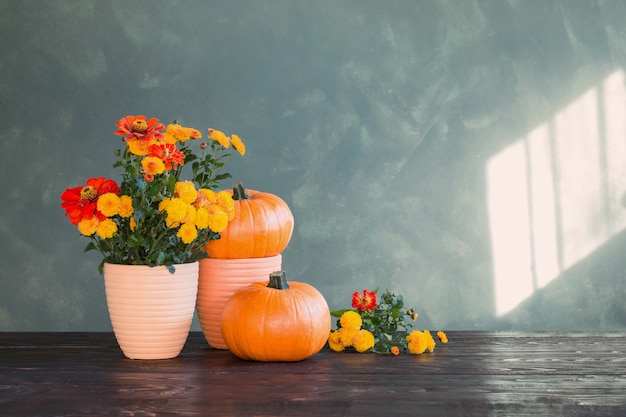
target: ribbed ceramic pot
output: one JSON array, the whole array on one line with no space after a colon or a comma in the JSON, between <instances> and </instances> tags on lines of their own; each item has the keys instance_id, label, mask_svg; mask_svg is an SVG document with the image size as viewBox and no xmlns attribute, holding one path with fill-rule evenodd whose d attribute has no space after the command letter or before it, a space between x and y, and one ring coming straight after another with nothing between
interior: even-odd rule
<instances>
[{"instance_id":1,"label":"ribbed ceramic pot","mask_svg":"<svg viewBox=\"0 0 626 417\"><path fill-rule=\"evenodd\" d=\"M199 271L198 294L196 304L196 309L201 327L205 338L211 347L219 349L228 349L221 335L221 324L222 312L226 303L235 292L255 282L268 282L270 273L282 270L282 254L270 257L258 258L224 259L206 258L199 261Z\"/></svg>"},{"instance_id":2,"label":"ribbed ceramic pot","mask_svg":"<svg viewBox=\"0 0 626 417\"><path fill-rule=\"evenodd\" d=\"M132 359L164 359L173 358L179 355L188 337L193 317L198 285L199 263L194 263L174 265L175 273L171 274L165 266L154 267L135 265L104 264L104 279L107 303L113 329L119 345L125 356Z\"/></svg>"}]
</instances>

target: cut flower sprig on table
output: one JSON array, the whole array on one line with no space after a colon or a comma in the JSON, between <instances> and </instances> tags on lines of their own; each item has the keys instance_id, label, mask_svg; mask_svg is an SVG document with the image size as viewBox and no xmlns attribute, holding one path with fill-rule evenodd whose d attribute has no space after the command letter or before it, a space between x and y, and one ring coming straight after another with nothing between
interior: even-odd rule
<instances>
[{"instance_id":1,"label":"cut flower sprig on table","mask_svg":"<svg viewBox=\"0 0 626 417\"><path fill-rule=\"evenodd\" d=\"M378 289L373 291L363 290L363 293L355 292L352 296L352 309L344 309L332 311L330 315L337 318L337 329L330 333L328 341L329 347L334 351L339 352L351 347L358 352L370 352L397 355L404 351L413 354L420 354L427 351L433 352L436 345L435 339L429 330L422 331L414 329L414 323L417 319L418 315L414 308L405 308L402 295L397 295L387 290L382 294L379 301L377 297ZM448 342L447 335L442 331L438 331L437 336L440 342L444 344Z\"/></svg>"},{"instance_id":2,"label":"cut flower sprig on table","mask_svg":"<svg viewBox=\"0 0 626 417\"><path fill-rule=\"evenodd\" d=\"M102 254L103 260L99 267L101 273L104 263L153 266L166 265L173 273L175 264L192 263L207 256L203 248L208 240L216 239L234 217L234 203L229 193L220 190L220 182L232 176L223 170L233 148L243 156L246 147L237 135L229 136L215 129L208 129L208 141L199 141L203 136L198 129L183 126L175 122L166 126L156 118L128 115L116 122L117 129L114 134L121 137L123 147L115 152L117 160L112 167L123 169L121 183L102 177L90 178L82 185L66 189L61 196L61 205L72 224L76 225L80 233L90 239L85 251L96 250ZM183 177L183 166L192 166L188 179Z\"/></svg>"}]
</instances>

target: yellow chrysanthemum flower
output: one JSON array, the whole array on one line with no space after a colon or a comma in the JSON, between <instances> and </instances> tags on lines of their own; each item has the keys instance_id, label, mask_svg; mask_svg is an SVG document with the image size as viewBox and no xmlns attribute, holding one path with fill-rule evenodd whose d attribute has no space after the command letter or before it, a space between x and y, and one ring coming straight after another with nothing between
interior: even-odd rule
<instances>
[{"instance_id":1,"label":"yellow chrysanthemum flower","mask_svg":"<svg viewBox=\"0 0 626 417\"><path fill-rule=\"evenodd\" d=\"M187 210L185 215L181 221L181 223L190 224L195 225L197 212L196 208L192 205L187 205Z\"/></svg>"},{"instance_id":2,"label":"yellow chrysanthemum flower","mask_svg":"<svg viewBox=\"0 0 626 417\"><path fill-rule=\"evenodd\" d=\"M448 343L448 339L446 333L442 331L438 331L437 335L441 343L445 344Z\"/></svg>"},{"instance_id":3,"label":"yellow chrysanthemum flower","mask_svg":"<svg viewBox=\"0 0 626 417\"><path fill-rule=\"evenodd\" d=\"M362 324L362 319L360 315L354 311L351 310L344 312L340 318L340 324L342 329L359 330Z\"/></svg>"},{"instance_id":4,"label":"yellow chrysanthemum flower","mask_svg":"<svg viewBox=\"0 0 626 417\"><path fill-rule=\"evenodd\" d=\"M414 330L406 337L409 342L408 347L409 351L413 354L421 354L425 352L428 344L427 339L424 333L416 330Z\"/></svg>"},{"instance_id":5,"label":"yellow chrysanthemum flower","mask_svg":"<svg viewBox=\"0 0 626 417\"><path fill-rule=\"evenodd\" d=\"M105 239L111 238L118 230L117 224L112 220L108 218L100 222L96 230L97 235L102 238Z\"/></svg>"},{"instance_id":6,"label":"yellow chrysanthemum flower","mask_svg":"<svg viewBox=\"0 0 626 417\"><path fill-rule=\"evenodd\" d=\"M169 204L171 200L169 199L165 199L160 202L158 208L159 211L162 212L166 211L167 207Z\"/></svg>"},{"instance_id":7,"label":"yellow chrysanthemum flower","mask_svg":"<svg viewBox=\"0 0 626 417\"><path fill-rule=\"evenodd\" d=\"M129 226L131 231L134 231L136 227L136 220L133 218L135 217L131 217L129 222Z\"/></svg>"},{"instance_id":8,"label":"yellow chrysanthemum flower","mask_svg":"<svg viewBox=\"0 0 626 417\"><path fill-rule=\"evenodd\" d=\"M423 333L424 333L427 346L427 350L430 352L433 352L435 348L436 344L436 343L429 330L424 330Z\"/></svg>"},{"instance_id":9,"label":"yellow chrysanthemum flower","mask_svg":"<svg viewBox=\"0 0 626 417\"><path fill-rule=\"evenodd\" d=\"M172 136L177 141L183 142L191 138L187 129L181 125L175 123L173 124L169 124L166 128L166 133Z\"/></svg>"},{"instance_id":10,"label":"yellow chrysanthemum flower","mask_svg":"<svg viewBox=\"0 0 626 417\"><path fill-rule=\"evenodd\" d=\"M197 197L194 203L195 208L208 208L212 204L211 202L215 197L215 192L211 190L205 189L198 189L197 192Z\"/></svg>"},{"instance_id":11,"label":"yellow chrysanthemum flower","mask_svg":"<svg viewBox=\"0 0 626 417\"><path fill-rule=\"evenodd\" d=\"M353 345L353 341L360 329L359 328L355 329L347 328L341 328L339 331L339 339L341 344L345 347L349 347Z\"/></svg>"},{"instance_id":12,"label":"yellow chrysanthemum flower","mask_svg":"<svg viewBox=\"0 0 626 417\"><path fill-rule=\"evenodd\" d=\"M109 217L119 214L120 209L121 205L121 201L119 196L113 193L105 193L98 198L97 204L97 208L104 216Z\"/></svg>"},{"instance_id":13,"label":"yellow chrysanthemum flower","mask_svg":"<svg viewBox=\"0 0 626 417\"><path fill-rule=\"evenodd\" d=\"M175 136L167 131L163 133L163 138L161 141L162 143L169 144L176 144L177 140Z\"/></svg>"},{"instance_id":14,"label":"yellow chrysanthemum flower","mask_svg":"<svg viewBox=\"0 0 626 417\"><path fill-rule=\"evenodd\" d=\"M129 217L133 214L134 210L132 204L132 197L126 195L122 195L121 197L120 195L120 204L119 215L124 218L128 218Z\"/></svg>"},{"instance_id":15,"label":"yellow chrysanthemum flower","mask_svg":"<svg viewBox=\"0 0 626 417\"><path fill-rule=\"evenodd\" d=\"M202 138L202 135L200 131L196 129L192 128L187 128L189 137L192 139L198 139Z\"/></svg>"},{"instance_id":16,"label":"yellow chrysanthemum flower","mask_svg":"<svg viewBox=\"0 0 626 417\"><path fill-rule=\"evenodd\" d=\"M235 215L235 204L231 194L225 191L221 191L216 194L216 198L218 206L219 206L220 210L226 213L229 221L233 219Z\"/></svg>"},{"instance_id":17,"label":"yellow chrysanthemum flower","mask_svg":"<svg viewBox=\"0 0 626 417\"><path fill-rule=\"evenodd\" d=\"M187 203L190 204L195 203L198 193L193 182L191 181L180 181L175 184L175 190L174 195L180 198Z\"/></svg>"},{"instance_id":18,"label":"yellow chrysanthemum flower","mask_svg":"<svg viewBox=\"0 0 626 417\"><path fill-rule=\"evenodd\" d=\"M168 227L172 227L171 225L176 223L180 223L187 213L187 209L189 205L186 202L179 198L174 197L166 203L161 202L159 206L163 205L168 215L167 220L169 223Z\"/></svg>"},{"instance_id":19,"label":"yellow chrysanthemum flower","mask_svg":"<svg viewBox=\"0 0 626 417\"><path fill-rule=\"evenodd\" d=\"M147 175L155 175L162 174L165 170L165 164L160 158L152 156L147 156L142 159L141 163L144 170Z\"/></svg>"},{"instance_id":20,"label":"yellow chrysanthemum flower","mask_svg":"<svg viewBox=\"0 0 626 417\"><path fill-rule=\"evenodd\" d=\"M231 141L233 146L242 156L245 155L246 149L245 145L241 139L235 134L233 134L232 137Z\"/></svg>"},{"instance_id":21,"label":"yellow chrysanthemum flower","mask_svg":"<svg viewBox=\"0 0 626 417\"><path fill-rule=\"evenodd\" d=\"M209 132L209 138L219 143L222 147L227 148L231 147L230 146L230 139L222 132L221 131L209 128L208 130Z\"/></svg>"},{"instance_id":22,"label":"yellow chrysanthemum flower","mask_svg":"<svg viewBox=\"0 0 626 417\"><path fill-rule=\"evenodd\" d=\"M217 197L217 193L214 191L210 189L206 189L204 188L199 190L199 192L203 194L207 199L208 201L212 201L210 202L216 201Z\"/></svg>"},{"instance_id":23,"label":"yellow chrysanthemum flower","mask_svg":"<svg viewBox=\"0 0 626 417\"><path fill-rule=\"evenodd\" d=\"M181 226L177 234L177 236L181 239L183 243L188 244L194 241L198 236L196 228L193 224L186 223Z\"/></svg>"},{"instance_id":24,"label":"yellow chrysanthemum flower","mask_svg":"<svg viewBox=\"0 0 626 417\"><path fill-rule=\"evenodd\" d=\"M228 225L229 220L227 214L222 211L217 211L219 212L210 213L208 223L211 230L218 233L226 229Z\"/></svg>"},{"instance_id":25,"label":"yellow chrysanthemum flower","mask_svg":"<svg viewBox=\"0 0 626 417\"><path fill-rule=\"evenodd\" d=\"M99 221L96 216L93 216L92 219L82 219L77 225L79 231L82 235L86 236L90 236L95 233L99 223Z\"/></svg>"},{"instance_id":26,"label":"yellow chrysanthemum flower","mask_svg":"<svg viewBox=\"0 0 626 417\"><path fill-rule=\"evenodd\" d=\"M148 149L151 144L155 143L154 141L144 140L132 139L128 139L127 142L128 149L132 154L140 156L144 156L148 154Z\"/></svg>"},{"instance_id":27,"label":"yellow chrysanthemum flower","mask_svg":"<svg viewBox=\"0 0 626 417\"><path fill-rule=\"evenodd\" d=\"M209 226L209 222L210 218L209 213L206 208L202 207L200 207L196 209L195 225L198 229L205 229Z\"/></svg>"},{"instance_id":28,"label":"yellow chrysanthemum flower","mask_svg":"<svg viewBox=\"0 0 626 417\"><path fill-rule=\"evenodd\" d=\"M375 338L373 334L369 331L361 328L353 338L353 346L358 352L362 353L368 350L374 346L375 342Z\"/></svg>"},{"instance_id":29,"label":"yellow chrysanthemum flower","mask_svg":"<svg viewBox=\"0 0 626 417\"><path fill-rule=\"evenodd\" d=\"M330 333L328 340L328 344L331 350L338 352L344 351L345 347L341 342L340 331L336 330Z\"/></svg>"}]
</instances>

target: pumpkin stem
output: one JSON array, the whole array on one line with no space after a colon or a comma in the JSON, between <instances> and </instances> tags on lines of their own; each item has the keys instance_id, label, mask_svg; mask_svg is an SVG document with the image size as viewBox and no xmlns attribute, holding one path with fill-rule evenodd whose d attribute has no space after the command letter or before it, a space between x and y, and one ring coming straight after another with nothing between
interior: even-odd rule
<instances>
[{"instance_id":1,"label":"pumpkin stem","mask_svg":"<svg viewBox=\"0 0 626 417\"><path fill-rule=\"evenodd\" d=\"M233 188L233 197L232 195L233 200L242 200L249 199L250 197L243 186L241 181L238 181L234 187Z\"/></svg>"},{"instance_id":2,"label":"pumpkin stem","mask_svg":"<svg viewBox=\"0 0 626 417\"><path fill-rule=\"evenodd\" d=\"M271 288L281 290L286 290L290 288L287 282L285 274L283 271L274 271L269 276L269 282L266 288Z\"/></svg>"}]
</instances>

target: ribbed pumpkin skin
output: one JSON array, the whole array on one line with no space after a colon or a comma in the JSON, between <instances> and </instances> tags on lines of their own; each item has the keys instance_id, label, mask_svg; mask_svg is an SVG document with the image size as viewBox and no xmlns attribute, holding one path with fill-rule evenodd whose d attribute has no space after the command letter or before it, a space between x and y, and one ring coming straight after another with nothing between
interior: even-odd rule
<instances>
[{"instance_id":1,"label":"ribbed pumpkin skin","mask_svg":"<svg viewBox=\"0 0 626 417\"><path fill-rule=\"evenodd\" d=\"M281 253L287 246L291 238L294 227L294 218L287 204L279 197L273 194L254 190L246 190L249 199L235 200L235 216L226 229L220 233L220 239L207 242L205 249L211 258L229 259L256 258L275 256Z\"/></svg>"},{"instance_id":2,"label":"ribbed pumpkin skin","mask_svg":"<svg viewBox=\"0 0 626 417\"><path fill-rule=\"evenodd\" d=\"M259 282L237 292L229 299L223 311L221 325L224 342L232 353L242 359L269 362L291 362L303 360L319 352L326 343L331 327L331 320L328 305L322 294L309 284L298 282L289 282L290 288L286 290L267 288L267 282Z\"/></svg>"}]
</instances>

